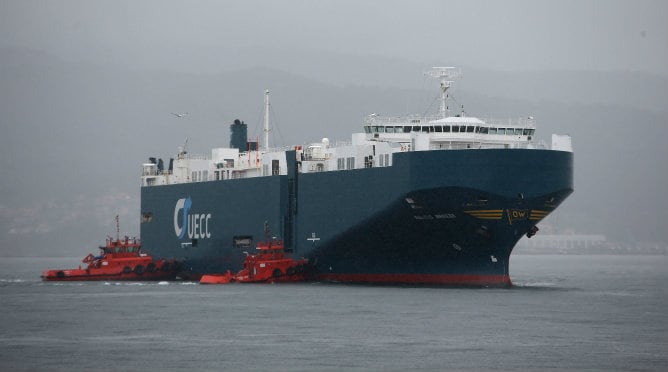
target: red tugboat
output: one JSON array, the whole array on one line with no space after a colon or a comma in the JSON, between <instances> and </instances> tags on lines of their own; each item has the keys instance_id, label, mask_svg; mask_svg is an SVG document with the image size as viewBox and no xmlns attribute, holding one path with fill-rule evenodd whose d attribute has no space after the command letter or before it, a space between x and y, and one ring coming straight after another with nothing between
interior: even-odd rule
<instances>
[{"instance_id":1,"label":"red tugboat","mask_svg":"<svg viewBox=\"0 0 668 372\"><path fill-rule=\"evenodd\" d=\"M244 262L243 269L236 274L232 274L229 270L224 274L203 274L200 280L200 284L225 284L234 282L247 283L254 283L263 282L267 283L282 282L300 282L306 280L305 270L307 267L308 259L303 258L295 260L289 257L285 251L283 241L274 238L265 242L259 242L257 248L260 253L254 254L247 254Z\"/></svg>"},{"instance_id":2,"label":"red tugboat","mask_svg":"<svg viewBox=\"0 0 668 372\"><path fill-rule=\"evenodd\" d=\"M43 281L84 281L117 280L143 281L150 280L167 280L176 278L177 266L175 260L159 260L154 262L152 257L140 252L141 248L140 241L134 238L130 239L126 236L122 241L118 236L118 217L116 217L117 225L117 239L107 238L105 246L99 247L102 253L98 256L90 254L81 261L89 266L85 268L71 269L60 270L62 269L47 270L42 273L41 277Z\"/></svg>"}]
</instances>

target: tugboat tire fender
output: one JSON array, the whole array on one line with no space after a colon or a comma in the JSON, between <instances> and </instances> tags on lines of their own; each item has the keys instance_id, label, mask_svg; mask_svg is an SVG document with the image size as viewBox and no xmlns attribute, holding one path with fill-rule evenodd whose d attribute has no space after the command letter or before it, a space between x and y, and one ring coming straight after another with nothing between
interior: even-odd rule
<instances>
[{"instance_id":1,"label":"tugboat tire fender","mask_svg":"<svg viewBox=\"0 0 668 372\"><path fill-rule=\"evenodd\" d=\"M161 267L161 269L163 272L167 272L170 271L171 267L170 263L168 262L164 262Z\"/></svg>"},{"instance_id":2,"label":"tugboat tire fender","mask_svg":"<svg viewBox=\"0 0 668 372\"><path fill-rule=\"evenodd\" d=\"M132 270L129 266L125 266L123 269L123 273L126 274L130 273Z\"/></svg>"},{"instance_id":3,"label":"tugboat tire fender","mask_svg":"<svg viewBox=\"0 0 668 372\"><path fill-rule=\"evenodd\" d=\"M288 269L287 267L286 274L289 276L294 275L296 273L296 269L293 267L289 267Z\"/></svg>"},{"instance_id":4,"label":"tugboat tire fender","mask_svg":"<svg viewBox=\"0 0 668 372\"><path fill-rule=\"evenodd\" d=\"M141 265L137 265L134 269L134 271L137 275L141 275L143 274L145 270L144 266Z\"/></svg>"},{"instance_id":5,"label":"tugboat tire fender","mask_svg":"<svg viewBox=\"0 0 668 372\"><path fill-rule=\"evenodd\" d=\"M278 268L277 268L273 271L272 275L274 278L278 278L282 276L283 275L282 271Z\"/></svg>"},{"instance_id":6,"label":"tugboat tire fender","mask_svg":"<svg viewBox=\"0 0 668 372\"><path fill-rule=\"evenodd\" d=\"M58 278L62 278L61 279L65 277L65 273L63 271L59 271L56 273L56 277Z\"/></svg>"},{"instance_id":7,"label":"tugboat tire fender","mask_svg":"<svg viewBox=\"0 0 668 372\"><path fill-rule=\"evenodd\" d=\"M146 270L147 271L151 273L155 272L157 269L156 265L152 262L147 265Z\"/></svg>"}]
</instances>

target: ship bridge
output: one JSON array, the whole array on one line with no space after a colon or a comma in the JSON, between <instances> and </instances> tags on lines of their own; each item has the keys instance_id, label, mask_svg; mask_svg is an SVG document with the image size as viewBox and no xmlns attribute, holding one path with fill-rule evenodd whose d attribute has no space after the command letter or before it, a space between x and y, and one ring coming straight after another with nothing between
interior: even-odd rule
<instances>
[{"instance_id":1,"label":"ship bridge","mask_svg":"<svg viewBox=\"0 0 668 372\"><path fill-rule=\"evenodd\" d=\"M429 117L410 117L406 118L394 117L382 117L372 113L365 121L364 132L368 140L395 142L409 146L413 145L414 139L424 133L429 144L427 149L460 149L483 148L532 148L535 129L535 119L531 117L505 121L497 120L486 121L473 117L457 116L441 118Z\"/></svg>"}]
</instances>

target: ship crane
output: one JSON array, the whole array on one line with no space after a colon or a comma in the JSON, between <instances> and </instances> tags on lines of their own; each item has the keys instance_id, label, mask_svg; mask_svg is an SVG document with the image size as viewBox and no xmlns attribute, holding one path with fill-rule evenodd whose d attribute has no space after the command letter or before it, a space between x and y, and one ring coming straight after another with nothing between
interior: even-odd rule
<instances>
[{"instance_id":1,"label":"ship crane","mask_svg":"<svg viewBox=\"0 0 668 372\"><path fill-rule=\"evenodd\" d=\"M186 150L189 139L189 137L186 137L185 141L183 146L179 147L178 152L178 157L179 159L183 159L187 153L187 150Z\"/></svg>"},{"instance_id":2,"label":"ship crane","mask_svg":"<svg viewBox=\"0 0 668 372\"><path fill-rule=\"evenodd\" d=\"M445 118L449 116L449 109L447 105L448 94L447 91L450 87L453 82L452 79L461 77L461 69L454 67L431 67L433 68L429 71L424 74L440 79L441 95L441 100L440 104L439 113L440 118Z\"/></svg>"}]
</instances>

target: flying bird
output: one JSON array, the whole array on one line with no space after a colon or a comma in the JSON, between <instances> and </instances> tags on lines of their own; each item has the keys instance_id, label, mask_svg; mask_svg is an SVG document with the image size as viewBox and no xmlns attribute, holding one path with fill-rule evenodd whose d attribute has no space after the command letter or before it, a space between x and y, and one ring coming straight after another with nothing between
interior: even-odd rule
<instances>
[{"instance_id":1,"label":"flying bird","mask_svg":"<svg viewBox=\"0 0 668 372\"><path fill-rule=\"evenodd\" d=\"M182 118L190 113L187 112L181 113L174 113L172 112L171 114L178 118Z\"/></svg>"}]
</instances>

